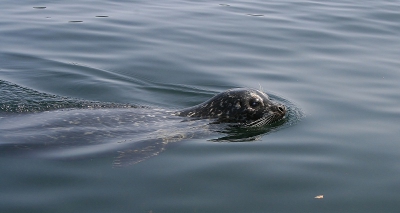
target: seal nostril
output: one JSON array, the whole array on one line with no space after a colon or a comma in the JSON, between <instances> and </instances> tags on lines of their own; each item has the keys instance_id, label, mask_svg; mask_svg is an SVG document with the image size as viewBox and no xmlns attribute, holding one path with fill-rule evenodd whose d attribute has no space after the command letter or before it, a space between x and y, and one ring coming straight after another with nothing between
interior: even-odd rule
<instances>
[{"instance_id":1,"label":"seal nostril","mask_svg":"<svg viewBox=\"0 0 400 213\"><path fill-rule=\"evenodd\" d=\"M286 107L283 105L279 106L278 105L278 110L282 113L284 113L286 111Z\"/></svg>"}]
</instances>

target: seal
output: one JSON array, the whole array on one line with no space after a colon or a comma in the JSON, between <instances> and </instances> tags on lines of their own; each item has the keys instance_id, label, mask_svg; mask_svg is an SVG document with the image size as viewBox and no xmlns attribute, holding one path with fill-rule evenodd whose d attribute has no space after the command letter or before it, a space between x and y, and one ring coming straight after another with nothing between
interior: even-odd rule
<instances>
[{"instance_id":1,"label":"seal","mask_svg":"<svg viewBox=\"0 0 400 213\"><path fill-rule=\"evenodd\" d=\"M238 123L239 126L248 127L258 127L271 124L285 117L286 111L286 106L272 102L267 94L259 90L247 88L236 88L225 91L198 105L180 110L174 113L175 115L194 118L205 119L216 119L216 123Z\"/></svg>"},{"instance_id":2,"label":"seal","mask_svg":"<svg viewBox=\"0 0 400 213\"><path fill-rule=\"evenodd\" d=\"M268 132L268 128L254 131L241 131L243 127L258 127L271 124L285 117L287 113L285 106L271 101L267 94L256 89L240 88L227 90L198 105L176 111L122 104L116 104L104 102L95 102L51 95L0 80L0 153L4 154L39 157L54 159L74 159L113 156L113 167L135 164L161 153L179 141L208 136L213 141L249 141L261 134ZM215 123L230 123L227 125L210 125L210 129L206 125Z\"/></svg>"}]
</instances>

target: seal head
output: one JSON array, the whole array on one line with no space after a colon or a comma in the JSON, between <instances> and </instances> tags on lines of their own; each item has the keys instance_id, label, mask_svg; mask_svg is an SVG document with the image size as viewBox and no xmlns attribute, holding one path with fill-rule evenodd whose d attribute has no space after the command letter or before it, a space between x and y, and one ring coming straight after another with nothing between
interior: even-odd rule
<instances>
[{"instance_id":1,"label":"seal head","mask_svg":"<svg viewBox=\"0 0 400 213\"><path fill-rule=\"evenodd\" d=\"M261 91L255 89L243 88L237 88L228 90L217 95L205 102L198 105L175 112L175 115L188 117L210 119L215 118L217 123L237 123L241 126L252 127L258 127L270 124L283 118L286 113L286 107L283 105L274 103L269 99L268 95Z\"/></svg>"}]
</instances>

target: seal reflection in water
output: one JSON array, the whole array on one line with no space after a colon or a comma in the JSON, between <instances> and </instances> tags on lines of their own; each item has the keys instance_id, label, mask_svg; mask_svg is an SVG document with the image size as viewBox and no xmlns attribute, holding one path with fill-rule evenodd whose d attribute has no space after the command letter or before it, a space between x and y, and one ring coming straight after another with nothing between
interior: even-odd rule
<instances>
[{"instance_id":1,"label":"seal reflection in water","mask_svg":"<svg viewBox=\"0 0 400 213\"><path fill-rule=\"evenodd\" d=\"M228 90L217 95L205 102L198 105L175 112L175 115L189 117L204 119L216 119L216 123L237 123L241 126L246 127L258 127L271 124L283 118L286 113L286 107L281 104L274 103L269 99L268 95L261 91L254 89L242 88Z\"/></svg>"}]
</instances>

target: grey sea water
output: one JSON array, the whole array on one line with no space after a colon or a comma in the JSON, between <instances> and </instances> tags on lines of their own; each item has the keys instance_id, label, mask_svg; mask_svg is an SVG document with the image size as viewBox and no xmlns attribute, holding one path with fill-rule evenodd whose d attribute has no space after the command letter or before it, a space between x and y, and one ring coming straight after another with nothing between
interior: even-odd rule
<instances>
[{"instance_id":1,"label":"grey sea water","mask_svg":"<svg viewBox=\"0 0 400 213\"><path fill-rule=\"evenodd\" d=\"M399 122L400 118L400 1L394 1L213 1L95 1L85 0L64 2L44 1L1 1L0 28L0 212L273 212L400 212L400 140ZM239 135L202 123L194 127L157 113L188 107L202 102L220 92L233 87L261 88L275 100L287 104L291 112L287 121L267 131ZM158 154L137 164L114 167L116 159L129 161L133 158L118 158L121 150L128 150L138 143L157 146L166 140L177 141ZM103 116L115 118L127 112L131 115L153 116L136 128L133 123L114 123L100 122L95 125L79 123L74 131L59 123L91 119ZM68 137L58 144L59 132L68 132ZM82 136L96 132L96 137ZM323 194L323 199L314 198Z\"/></svg>"}]
</instances>

